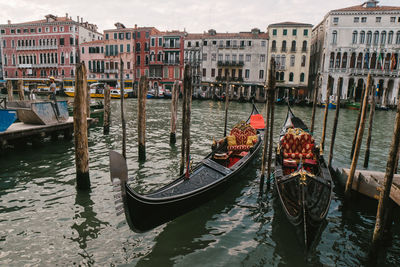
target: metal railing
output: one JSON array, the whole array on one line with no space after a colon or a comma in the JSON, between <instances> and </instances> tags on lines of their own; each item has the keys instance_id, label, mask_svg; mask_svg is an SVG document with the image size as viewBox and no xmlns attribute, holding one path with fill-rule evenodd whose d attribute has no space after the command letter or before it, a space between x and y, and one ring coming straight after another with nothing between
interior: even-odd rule
<instances>
[{"instance_id":1,"label":"metal railing","mask_svg":"<svg viewBox=\"0 0 400 267\"><path fill-rule=\"evenodd\" d=\"M58 45L47 45L45 46L17 46L16 49L17 51L21 51L36 50L53 50L58 49Z\"/></svg>"}]
</instances>

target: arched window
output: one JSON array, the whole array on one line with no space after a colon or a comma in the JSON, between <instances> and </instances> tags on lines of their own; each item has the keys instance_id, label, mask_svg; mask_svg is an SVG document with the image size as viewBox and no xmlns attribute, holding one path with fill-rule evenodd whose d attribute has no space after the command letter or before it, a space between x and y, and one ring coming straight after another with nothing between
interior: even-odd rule
<instances>
[{"instance_id":1,"label":"arched window","mask_svg":"<svg viewBox=\"0 0 400 267\"><path fill-rule=\"evenodd\" d=\"M393 40L393 38L394 32L392 31L390 31L388 35L388 44L392 44Z\"/></svg>"},{"instance_id":2,"label":"arched window","mask_svg":"<svg viewBox=\"0 0 400 267\"><path fill-rule=\"evenodd\" d=\"M346 51L343 55L342 60L342 68L346 68L347 66L347 53Z\"/></svg>"},{"instance_id":3,"label":"arched window","mask_svg":"<svg viewBox=\"0 0 400 267\"><path fill-rule=\"evenodd\" d=\"M283 55L281 57L281 66L284 70L286 63L286 57L287 56Z\"/></svg>"},{"instance_id":4,"label":"arched window","mask_svg":"<svg viewBox=\"0 0 400 267\"><path fill-rule=\"evenodd\" d=\"M303 41L302 51L305 52L306 52L307 48L307 41Z\"/></svg>"},{"instance_id":5,"label":"arched window","mask_svg":"<svg viewBox=\"0 0 400 267\"><path fill-rule=\"evenodd\" d=\"M400 32L399 30L396 34L396 44L400 44Z\"/></svg>"},{"instance_id":6,"label":"arched window","mask_svg":"<svg viewBox=\"0 0 400 267\"><path fill-rule=\"evenodd\" d=\"M365 42L365 31L361 31L360 36L360 44L364 44Z\"/></svg>"},{"instance_id":7,"label":"arched window","mask_svg":"<svg viewBox=\"0 0 400 267\"><path fill-rule=\"evenodd\" d=\"M367 36L367 40L366 41L367 45L371 45L372 39L372 32L370 31L368 31Z\"/></svg>"},{"instance_id":8,"label":"arched window","mask_svg":"<svg viewBox=\"0 0 400 267\"><path fill-rule=\"evenodd\" d=\"M289 82L293 82L294 76L293 72L290 72L289 77Z\"/></svg>"},{"instance_id":9,"label":"arched window","mask_svg":"<svg viewBox=\"0 0 400 267\"><path fill-rule=\"evenodd\" d=\"M304 82L305 75L306 74L302 73L300 75L300 82Z\"/></svg>"},{"instance_id":10,"label":"arched window","mask_svg":"<svg viewBox=\"0 0 400 267\"><path fill-rule=\"evenodd\" d=\"M303 54L301 62L301 66L304 67L306 66L306 56L304 55Z\"/></svg>"},{"instance_id":11,"label":"arched window","mask_svg":"<svg viewBox=\"0 0 400 267\"><path fill-rule=\"evenodd\" d=\"M280 79L280 77L279 72L276 72L276 80L279 81Z\"/></svg>"},{"instance_id":12,"label":"arched window","mask_svg":"<svg viewBox=\"0 0 400 267\"><path fill-rule=\"evenodd\" d=\"M369 69L370 67L370 54L368 53L366 53L364 57L364 69Z\"/></svg>"},{"instance_id":13,"label":"arched window","mask_svg":"<svg viewBox=\"0 0 400 267\"><path fill-rule=\"evenodd\" d=\"M381 34L381 43L383 46L386 42L386 31L383 31Z\"/></svg>"},{"instance_id":14,"label":"arched window","mask_svg":"<svg viewBox=\"0 0 400 267\"><path fill-rule=\"evenodd\" d=\"M378 45L379 41L379 33L380 32L376 31L374 33L374 45Z\"/></svg>"},{"instance_id":15,"label":"arched window","mask_svg":"<svg viewBox=\"0 0 400 267\"><path fill-rule=\"evenodd\" d=\"M276 51L276 40L273 40L272 43L272 51Z\"/></svg>"},{"instance_id":16,"label":"arched window","mask_svg":"<svg viewBox=\"0 0 400 267\"><path fill-rule=\"evenodd\" d=\"M350 68L355 68L356 57L356 53L353 52L351 56L350 64Z\"/></svg>"},{"instance_id":17,"label":"arched window","mask_svg":"<svg viewBox=\"0 0 400 267\"><path fill-rule=\"evenodd\" d=\"M296 51L296 41L293 40L292 43L291 47L291 51L294 52Z\"/></svg>"},{"instance_id":18,"label":"arched window","mask_svg":"<svg viewBox=\"0 0 400 267\"><path fill-rule=\"evenodd\" d=\"M337 44L337 31L335 31L337 30L333 31L332 36L332 44Z\"/></svg>"},{"instance_id":19,"label":"arched window","mask_svg":"<svg viewBox=\"0 0 400 267\"><path fill-rule=\"evenodd\" d=\"M286 40L282 41L282 52L286 52L286 41L284 41Z\"/></svg>"},{"instance_id":20,"label":"arched window","mask_svg":"<svg viewBox=\"0 0 400 267\"><path fill-rule=\"evenodd\" d=\"M377 54L374 52L372 55L370 62L370 69L374 69L376 68Z\"/></svg>"},{"instance_id":21,"label":"arched window","mask_svg":"<svg viewBox=\"0 0 400 267\"><path fill-rule=\"evenodd\" d=\"M71 52L70 55L70 64L73 64L73 52Z\"/></svg>"},{"instance_id":22,"label":"arched window","mask_svg":"<svg viewBox=\"0 0 400 267\"><path fill-rule=\"evenodd\" d=\"M340 68L341 58L341 53L340 52L336 54L335 68Z\"/></svg>"},{"instance_id":23,"label":"arched window","mask_svg":"<svg viewBox=\"0 0 400 267\"><path fill-rule=\"evenodd\" d=\"M295 56L293 55L291 55L290 60L290 66L293 67L295 66Z\"/></svg>"},{"instance_id":24,"label":"arched window","mask_svg":"<svg viewBox=\"0 0 400 267\"><path fill-rule=\"evenodd\" d=\"M333 68L334 66L334 62L335 56L334 52L331 52L329 64L329 68Z\"/></svg>"},{"instance_id":25,"label":"arched window","mask_svg":"<svg viewBox=\"0 0 400 267\"><path fill-rule=\"evenodd\" d=\"M356 44L357 42L358 35L357 31L354 31L352 35L352 44Z\"/></svg>"},{"instance_id":26,"label":"arched window","mask_svg":"<svg viewBox=\"0 0 400 267\"><path fill-rule=\"evenodd\" d=\"M359 69L363 68L362 67L363 59L363 54L361 53L360 52L357 58L357 66L355 66Z\"/></svg>"},{"instance_id":27,"label":"arched window","mask_svg":"<svg viewBox=\"0 0 400 267\"><path fill-rule=\"evenodd\" d=\"M283 81L284 81L284 72L281 72L280 75L280 80Z\"/></svg>"}]
</instances>

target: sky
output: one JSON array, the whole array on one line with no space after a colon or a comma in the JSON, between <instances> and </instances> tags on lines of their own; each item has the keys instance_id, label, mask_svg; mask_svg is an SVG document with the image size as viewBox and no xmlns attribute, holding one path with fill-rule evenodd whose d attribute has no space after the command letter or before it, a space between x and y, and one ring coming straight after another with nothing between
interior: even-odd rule
<instances>
[{"instance_id":1,"label":"sky","mask_svg":"<svg viewBox=\"0 0 400 267\"><path fill-rule=\"evenodd\" d=\"M322 0L246 0L209 0L107 0L67 0L63 1L45 0L0 0L0 24L6 24L8 19L15 23L43 19L45 15L52 14L63 17L67 12L75 21L78 16L89 22L97 25L101 33L106 29L115 28L113 23L122 22L126 27L143 26L153 26L163 31L170 30L185 30L190 33L201 33L210 29L214 29L218 32L231 32L248 31L254 28L258 28L265 32L268 24L289 21L308 23L317 25L330 10L362 4L364 0L336 0L332 1ZM381 0L379 4L389 6L400 6L400 0Z\"/></svg>"}]
</instances>

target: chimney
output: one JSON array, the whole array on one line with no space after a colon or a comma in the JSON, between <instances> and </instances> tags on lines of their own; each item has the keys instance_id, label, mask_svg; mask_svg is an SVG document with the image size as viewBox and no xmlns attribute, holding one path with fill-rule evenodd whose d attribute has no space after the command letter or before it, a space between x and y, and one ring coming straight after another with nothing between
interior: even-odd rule
<instances>
[{"instance_id":1,"label":"chimney","mask_svg":"<svg viewBox=\"0 0 400 267\"><path fill-rule=\"evenodd\" d=\"M83 17L81 17L81 23L83 23Z\"/></svg>"},{"instance_id":2,"label":"chimney","mask_svg":"<svg viewBox=\"0 0 400 267\"><path fill-rule=\"evenodd\" d=\"M137 24L135 24L134 27L134 29L137 29Z\"/></svg>"},{"instance_id":3,"label":"chimney","mask_svg":"<svg viewBox=\"0 0 400 267\"><path fill-rule=\"evenodd\" d=\"M79 24L79 16L77 16L77 21Z\"/></svg>"},{"instance_id":4,"label":"chimney","mask_svg":"<svg viewBox=\"0 0 400 267\"><path fill-rule=\"evenodd\" d=\"M68 19L68 13L66 13L66 19Z\"/></svg>"},{"instance_id":5,"label":"chimney","mask_svg":"<svg viewBox=\"0 0 400 267\"><path fill-rule=\"evenodd\" d=\"M6 21L9 23L7 24L11 24L11 20Z\"/></svg>"}]
</instances>

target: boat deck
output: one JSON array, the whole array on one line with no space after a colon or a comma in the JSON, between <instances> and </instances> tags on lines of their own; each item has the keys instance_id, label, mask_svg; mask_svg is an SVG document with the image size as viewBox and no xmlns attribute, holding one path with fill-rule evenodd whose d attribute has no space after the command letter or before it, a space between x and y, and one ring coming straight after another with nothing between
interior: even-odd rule
<instances>
[{"instance_id":1,"label":"boat deck","mask_svg":"<svg viewBox=\"0 0 400 267\"><path fill-rule=\"evenodd\" d=\"M383 189L384 179L385 173L383 172L364 170L356 170L352 186L352 189L364 195L375 199L379 199L380 191L382 187ZM398 205L400 205L400 174L394 174L393 181L390 194L390 198ZM345 185L345 183L349 174L350 170L344 167L341 171L341 177Z\"/></svg>"}]
</instances>

